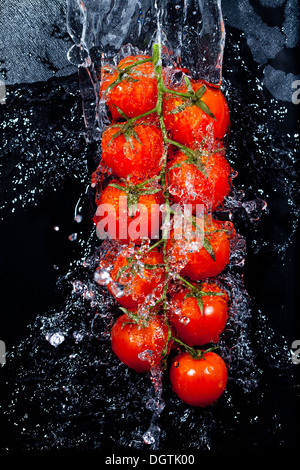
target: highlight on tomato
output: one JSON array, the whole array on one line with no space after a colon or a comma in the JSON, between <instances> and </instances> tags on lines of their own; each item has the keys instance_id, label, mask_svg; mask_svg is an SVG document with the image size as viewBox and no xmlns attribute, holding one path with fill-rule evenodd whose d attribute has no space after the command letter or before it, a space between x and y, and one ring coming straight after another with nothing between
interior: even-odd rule
<instances>
[{"instance_id":1,"label":"highlight on tomato","mask_svg":"<svg viewBox=\"0 0 300 470\"><path fill-rule=\"evenodd\" d=\"M193 358L189 352L179 353L172 361L170 368L170 380L172 388L176 395L184 402L192 406L199 407L205 407L213 404L219 399L226 389L228 373L226 365L224 361L219 355L212 351L205 351L197 350Z\"/></svg>"}]
</instances>

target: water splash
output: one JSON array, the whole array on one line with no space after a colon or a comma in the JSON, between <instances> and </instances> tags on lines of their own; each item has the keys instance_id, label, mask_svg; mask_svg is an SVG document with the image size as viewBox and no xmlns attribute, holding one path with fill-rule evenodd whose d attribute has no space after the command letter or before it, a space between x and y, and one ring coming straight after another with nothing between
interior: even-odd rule
<instances>
[{"instance_id":1,"label":"water splash","mask_svg":"<svg viewBox=\"0 0 300 470\"><path fill-rule=\"evenodd\" d=\"M246 244L243 236L235 239L237 250L227 271L218 280L230 292L231 304L229 322L220 341L221 354L230 366L229 387L219 403L211 409L196 410L179 403L166 382L164 389L166 405L162 411L160 375L157 389L148 387L148 381L122 366L110 351L109 330L116 314L116 306L103 287L95 285L94 274L101 252L95 250L94 237L88 237L83 245L76 245L76 254L68 272L57 282L67 297L61 309L38 315L29 329L28 336L7 354L7 398L1 402L1 410L9 423L12 436L17 435L19 440L3 444L12 449L19 445L23 450L76 449L106 449L110 446L144 449L144 435L148 445L170 452L183 444L187 450L217 449L233 442L236 449L245 434L259 447L261 434L263 440L274 433L272 444L280 441L282 428L278 411L265 426L264 394L270 393L268 382L286 374L293 388L293 372L288 345L269 328L267 314L255 310L245 288L243 274ZM274 113L268 116L268 110L262 99L261 86L241 58L244 39L233 32L229 36L227 61L223 85L231 107L233 127L228 149L232 164L240 169L235 190L227 200L219 217L228 215L250 233L246 243L257 251L281 249L284 259L287 244L291 243L297 219L297 194L295 183L296 148L293 136L288 137L283 131L277 135L275 123L283 125L286 114L286 105L274 103ZM66 129L74 129L64 140L58 125L54 127L50 144L47 131L38 133L32 126L28 112L18 111L19 121L13 122L17 115L4 119L1 126L5 133L4 148L7 152L12 142L9 130L14 128L16 137L15 148L21 158L13 176L13 185L21 198L3 200L2 205L28 207L38 202L45 188L60 185L69 176L81 183L82 201L86 197L85 184L90 178L87 163L90 154L76 143L82 136L78 122L82 113L72 90L59 83L54 92L36 87L31 90L16 89L16 102L34 105L40 99L57 102L65 92L68 97L73 93L75 112L62 122ZM262 220L274 211L271 200L277 191L289 203L291 224L283 241L279 236L276 243L268 242L260 229ZM95 124L95 87L90 88L91 78L98 84L90 64L90 74L81 66L79 74L86 72L87 80L82 85L86 125ZM85 45L94 61L95 29L85 28ZM147 2L143 2L142 12L135 10L138 32L147 23L146 10ZM102 24L107 28L112 16L105 14L98 25L95 11L94 22L100 35ZM149 22L149 42L157 25ZM60 144L56 150L50 147L57 138ZM35 177L37 167L41 180L37 185ZM85 217L81 223L89 218L86 207L82 213ZM173 434L172 429L180 429L180 437ZM10 175L6 158L5 175ZM97 134L90 133L90 139L97 139ZM45 142L49 153L42 153ZM179 8L178 18L185 18ZM108 5L108 2L92 2L96 4ZM90 99L90 116L86 111Z\"/></svg>"}]
</instances>

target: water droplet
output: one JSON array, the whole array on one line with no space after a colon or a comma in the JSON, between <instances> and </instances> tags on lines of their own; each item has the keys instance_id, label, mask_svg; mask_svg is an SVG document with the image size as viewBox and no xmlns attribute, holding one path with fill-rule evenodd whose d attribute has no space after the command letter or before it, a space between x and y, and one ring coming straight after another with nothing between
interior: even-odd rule
<instances>
[{"instance_id":1,"label":"water droplet","mask_svg":"<svg viewBox=\"0 0 300 470\"><path fill-rule=\"evenodd\" d=\"M46 335L46 339L52 346L56 347L60 345L65 339L65 336L60 332L56 332L51 334L50 333Z\"/></svg>"},{"instance_id":2,"label":"water droplet","mask_svg":"<svg viewBox=\"0 0 300 470\"><path fill-rule=\"evenodd\" d=\"M180 318L179 321L181 324L186 325L189 323L190 319L187 317L184 316Z\"/></svg>"},{"instance_id":3,"label":"water droplet","mask_svg":"<svg viewBox=\"0 0 300 470\"><path fill-rule=\"evenodd\" d=\"M151 432L152 431L148 431L143 435L144 443L150 445L155 443L155 439Z\"/></svg>"},{"instance_id":4,"label":"water droplet","mask_svg":"<svg viewBox=\"0 0 300 470\"><path fill-rule=\"evenodd\" d=\"M73 234L69 235L68 239L71 241L73 241L77 240L78 234L76 233L71 233Z\"/></svg>"},{"instance_id":5,"label":"water droplet","mask_svg":"<svg viewBox=\"0 0 300 470\"><path fill-rule=\"evenodd\" d=\"M74 221L78 223L80 223L82 220L82 215L78 214L74 217Z\"/></svg>"}]
</instances>

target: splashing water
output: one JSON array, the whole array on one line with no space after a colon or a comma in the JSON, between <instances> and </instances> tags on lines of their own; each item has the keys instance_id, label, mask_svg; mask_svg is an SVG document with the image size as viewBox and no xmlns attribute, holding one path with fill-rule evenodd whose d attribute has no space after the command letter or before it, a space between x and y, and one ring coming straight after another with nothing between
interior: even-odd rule
<instances>
[{"instance_id":1,"label":"splashing water","mask_svg":"<svg viewBox=\"0 0 300 470\"><path fill-rule=\"evenodd\" d=\"M105 244L99 248L88 223L84 233L77 229L90 217L89 205L83 208L73 227L66 235L70 244L76 243L76 255L57 284L66 297L62 308L39 314L29 327L29 336L7 355L7 396L1 407L9 423L12 436L18 436L22 449L105 449L111 447L166 449L170 451L180 444L187 449L221 449L234 436L235 448L242 438L236 436L235 429L245 431L256 445L260 444L258 432L264 424L264 394L269 394L268 386L262 387L261 375L271 383L273 369L292 378L293 370L289 357L289 349L284 339L277 337L269 326L267 316L255 309L244 285L245 260L249 254L279 251L283 260L295 232L299 216L295 180L296 152L300 137L277 132L276 125L285 121L285 105L273 102L273 114L267 116L267 107L260 92L260 85L241 58L244 38L231 30L227 41L228 54L222 81L223 88L231 109L232 127L228 147L228 157L238 172L235 187L218 215L233 220L247 237L240 235L233 240L233 252L230 264L218 279L230 295L230 315L226 329L220 340L220 353L230 367L229 385L219 403L211 409L197 410L178 402L167 383L163 385L162 370L153 370L148 381L124 367L113 355L110 348L109 331L116 315L116 305L104 290L108 274L102 273L103 286L96 285L94 275L98 261L107 248ZM127 2L127 8L123 10L118 2L82 2L68 0L68 27L75 44L68 57L79 66L80 94L82 99L85 129L80 128L81 107L72 82L42 91L37 86L28 92L16 87L12 90L18 103L35 104L40 99L53 101L53 107L63 95L72 100L72 113L50 129L53 139L49 138L49 129L38 132L33 128L27 110L18 111L16 102L15 116L7 115L0 125L5 134L3 146L5 154L12 143L12 129L14 128L16 150L20 150L21 159L12 176L13 198L1 201L1 210L8 206L11 210L38 204L47 188L63 186L70 176L78 185L80 194L74 204L76 208L88 195L90 170L99 160L99 150L92 145L99 140L105 120L98 98L99 86L97 71L103 58L111 60L118 56L123 45L128 43L142 51L149 47L158 33L172 45L174 58L190 57L186 52L199 36L200 28L211 24L202 3L189 2L157 3L162 30L158 28L152 2ZM283 239L278 235L275 240L267 241L261 228L264 218L278 208L276 193L288 203L288 222ZM210 2L214 7L214 20L218 20L215 35L214 62L204 70L214 83L220 83L224 42L224 26L220 16L219 2ZM272 418L268 425L272 433L280 427L280 419L271 411ZM184 66L191 66L196 77L199 72L194 56ZM64 142L60 129L61 122L67 131L67 138ZM10 174L10 166L4 163L5 176ZM53 223L51 227L58 234L62 229ZM13 439L6 446L12 449L17 445ZM242 77L247 85L246 91L241 88ZM179 430L180 438L173 433L174 428ZM57 149L52 148L52 141L57 142ZM36 167L39 172L39 182L36 178Z\"/></svg>"}]
</instances>

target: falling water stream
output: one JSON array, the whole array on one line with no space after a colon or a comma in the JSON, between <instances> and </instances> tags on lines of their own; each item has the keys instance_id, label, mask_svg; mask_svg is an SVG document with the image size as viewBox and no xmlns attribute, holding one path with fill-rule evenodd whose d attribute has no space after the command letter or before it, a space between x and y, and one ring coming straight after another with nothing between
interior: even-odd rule
<instances>
[{"instance_id":1,"label":"falling water stream","mask_svg":"<svg viewBox=\"0 0 300 470\"><path fill-rule=\"evenodd\" d=\"M256 257L261 253L279 253L283 263L297 228L299 212L296 178L296 154L299 149L299 134L285 130L286 107L272 99L264 101L259 81L251 72L251 63L241 59L245 39L232 28L225 34L220 2L199 2L149 2L145 1L103 2L68 0L67 29L74 43L69 52L69 60L78 66L79 91L73 78L41 88L14 87L11 92L23 108L2 120L4 156L12 144L22 152L11 179L13 198L1 201L1 210L17 211L19 207L35 206L50 188L76 185L78 197L72 209L73 230L68 233L68 243L75 247L74 258L64 271L55 266L59 273L57 287L65 296L61 307L38 313L28 330L28 335L8 352L6 365L2 367L7 390L0 408L12 435L2 448L28 450L129 448L133 449L184 450L222 449L224 444L239 445L245 433L259 447L259 431L268 412L264 407L264 398L268 391L263 382L270 374L287 374L293 387L294 368L290 358L290 345L270 327L268 316L257 308L245 285L245 268L248 256ZM99 243L90 220L93 209L93 189L90 185L90 176L101 158L100 136L107 119L103 105L99 100L99 68L103 60L115 63L122 55L132 50L148 51L157 39L173 50L171 60L189 68L196 77L201 72L207 80L221 84L231 110L231 131L226 155L237 173L232 191L217 216L234 222L238 233L232 242L232 252L229 267L217 278L230 295L229 321L219 343L220 353L229 367L228 387L216 405L205 409L195 409L180 402L172 392L167 376L158 368L149 375L138 375L119 362L110 349L110 328L119 313L115 302L93 278L98 261L110 247L108 242ZM38 131L32 125L30 106L49 101L56 106L62 99L71 104L67 119L62 110L59 123ZM271 240L264 237L264 220L277 209L277 193L287 203L284 237L280 233ZM263 434L279 435L282 425L275 412ZM52 224L53 236L61 230L60 226ZM10 169L6 161L4 171L9 176ZM224 46L228 54L223 64ZM80 123L82 106L84 128Z\"/></svg>"}]
</instances>

